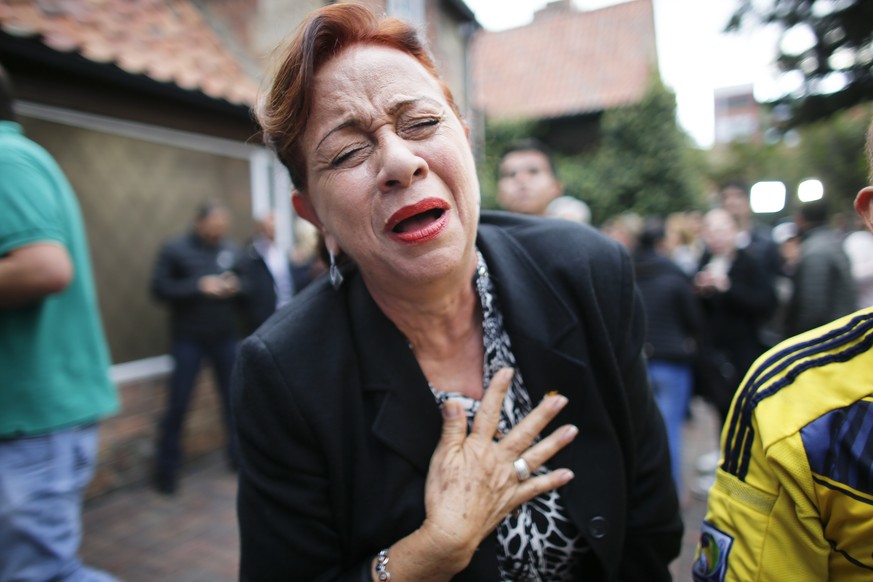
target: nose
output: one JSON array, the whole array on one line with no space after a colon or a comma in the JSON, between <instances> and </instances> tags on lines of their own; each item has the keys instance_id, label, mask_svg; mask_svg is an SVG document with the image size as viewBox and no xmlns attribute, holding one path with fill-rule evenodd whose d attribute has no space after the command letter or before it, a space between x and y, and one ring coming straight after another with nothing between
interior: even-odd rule
<instances>
[{"instance_id":1,"label":"nose","mask_svg":"<svg viewBox=\"0 0 873 582\"><path fill-rule=\"evenodd\" d=\"M530 173L525 171L519 170L513 174L510 180L514 184L516 188L521 188L525 187L529 184L531 177Z\"/></svg>"},{"instance_id":2,"label":"nose","mask_svg":"<svg viewBox=\"0 0 873 582\"><path fill-rule=\"evenodd\" d=\"M427 177L429 170L427 162L412 151L406 141L392 133L383 137L381 147L382 152L381 159L381 165L377 178L379 188L383 193L387 193L395 189L408 187L418 180Z\"/></svg>"}]
</instances>

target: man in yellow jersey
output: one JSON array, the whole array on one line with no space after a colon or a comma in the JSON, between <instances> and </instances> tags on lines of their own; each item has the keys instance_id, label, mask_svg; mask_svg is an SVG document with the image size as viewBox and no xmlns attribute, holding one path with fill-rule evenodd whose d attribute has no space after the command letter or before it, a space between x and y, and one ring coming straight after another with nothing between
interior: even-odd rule
<instances>
[{"instance_id":1,"label":"man in yellow jersey","mask_svg":"<svg viewBox=\"0 0 873 582\"><path fill-rule=\"evenodd\" d=\"M715 485L711 489L693 570L694 581L873 581L873 348L873 308L867 308L784 341L760 357L750 369L735 396L721 436L721 457ZM873 231L873 186L867 186L857 194L854 206L869 230ZM867 151L873 185L873 123L867 133Z\"/></svg>"}]
</instances>

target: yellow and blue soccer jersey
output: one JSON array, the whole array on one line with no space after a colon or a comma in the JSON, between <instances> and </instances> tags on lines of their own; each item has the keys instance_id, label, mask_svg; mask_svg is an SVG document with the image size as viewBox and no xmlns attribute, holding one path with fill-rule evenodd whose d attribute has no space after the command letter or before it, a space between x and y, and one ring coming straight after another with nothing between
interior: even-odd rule
<instances>
[{"instance_id":1,"label":"yellow and blue soccer jersey","mask_svg":"<svg viewBox=\"0 0 873 582\"><path fill-rule=\"evenodd\" d=\"M868 308L786 341L767 352L750 369L736 395L721 436L721 458L715 484L711 490L693 570L694 581L873 581L873 346L873 308Z\"/></svg>"}]
</instances>

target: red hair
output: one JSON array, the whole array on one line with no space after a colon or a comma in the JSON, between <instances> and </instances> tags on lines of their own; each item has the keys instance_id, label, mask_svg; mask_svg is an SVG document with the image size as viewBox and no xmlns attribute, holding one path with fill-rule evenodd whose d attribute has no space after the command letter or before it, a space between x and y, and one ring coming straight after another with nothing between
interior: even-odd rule
<instances>
[{"instance_id":1,"label":"red hair","mask_svg":"<svg viewBox=\"0 0 873 582\"><path fill-rule=\"evenodd\" d=\"M301 138L312 108L314 79L324 64L347 48L356 44L374 44L399 50L413 57L438 81L451 108L460 117L451 92L442 80L425 46L421 41L414 27L396 18L378 17L367 7L353 3L339 3L317 9L308 15L284 51L279 68L270 86L259 102L256 115L262 129L265 143L274 150L287 169L296 188L303 190L306 186L305 153L301 149Z\"/></svg>"}]
</instances>

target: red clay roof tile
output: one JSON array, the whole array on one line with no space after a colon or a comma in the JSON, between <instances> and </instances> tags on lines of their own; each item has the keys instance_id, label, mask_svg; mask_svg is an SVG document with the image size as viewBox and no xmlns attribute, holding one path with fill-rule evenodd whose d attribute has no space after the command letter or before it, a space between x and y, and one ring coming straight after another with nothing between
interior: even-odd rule
<instances>
[{"instance_id":1,"label":"red clay roof tile","mask_svg":"<svg viewBox=\"0 0 873 582\"><path fill-rule=\"evenodd\" d=\"M113 63L131 74L144 74L157 81L171 83L188 90L197 91L235 104L252 106L255 102L258 85L189 0L0 0L0 30L19 37L36 37L45 45L59 52L77 52L87 59L101 63Z\"/></svg>"},{"instance_id":2,"label":"red clay roof tile","mask_svg":"<svg viewBox=\"0 0 873 582\"><path fill-rule=\"evenodd\" d=\"M646 91L657 66L652 0L633 0L593 11L557 10L540 13L530 25L499 32L480 32L473 41L474 101L492 119L530 119L559 117L595 112L638 102Z\"/></svg>"}]
</instances>

